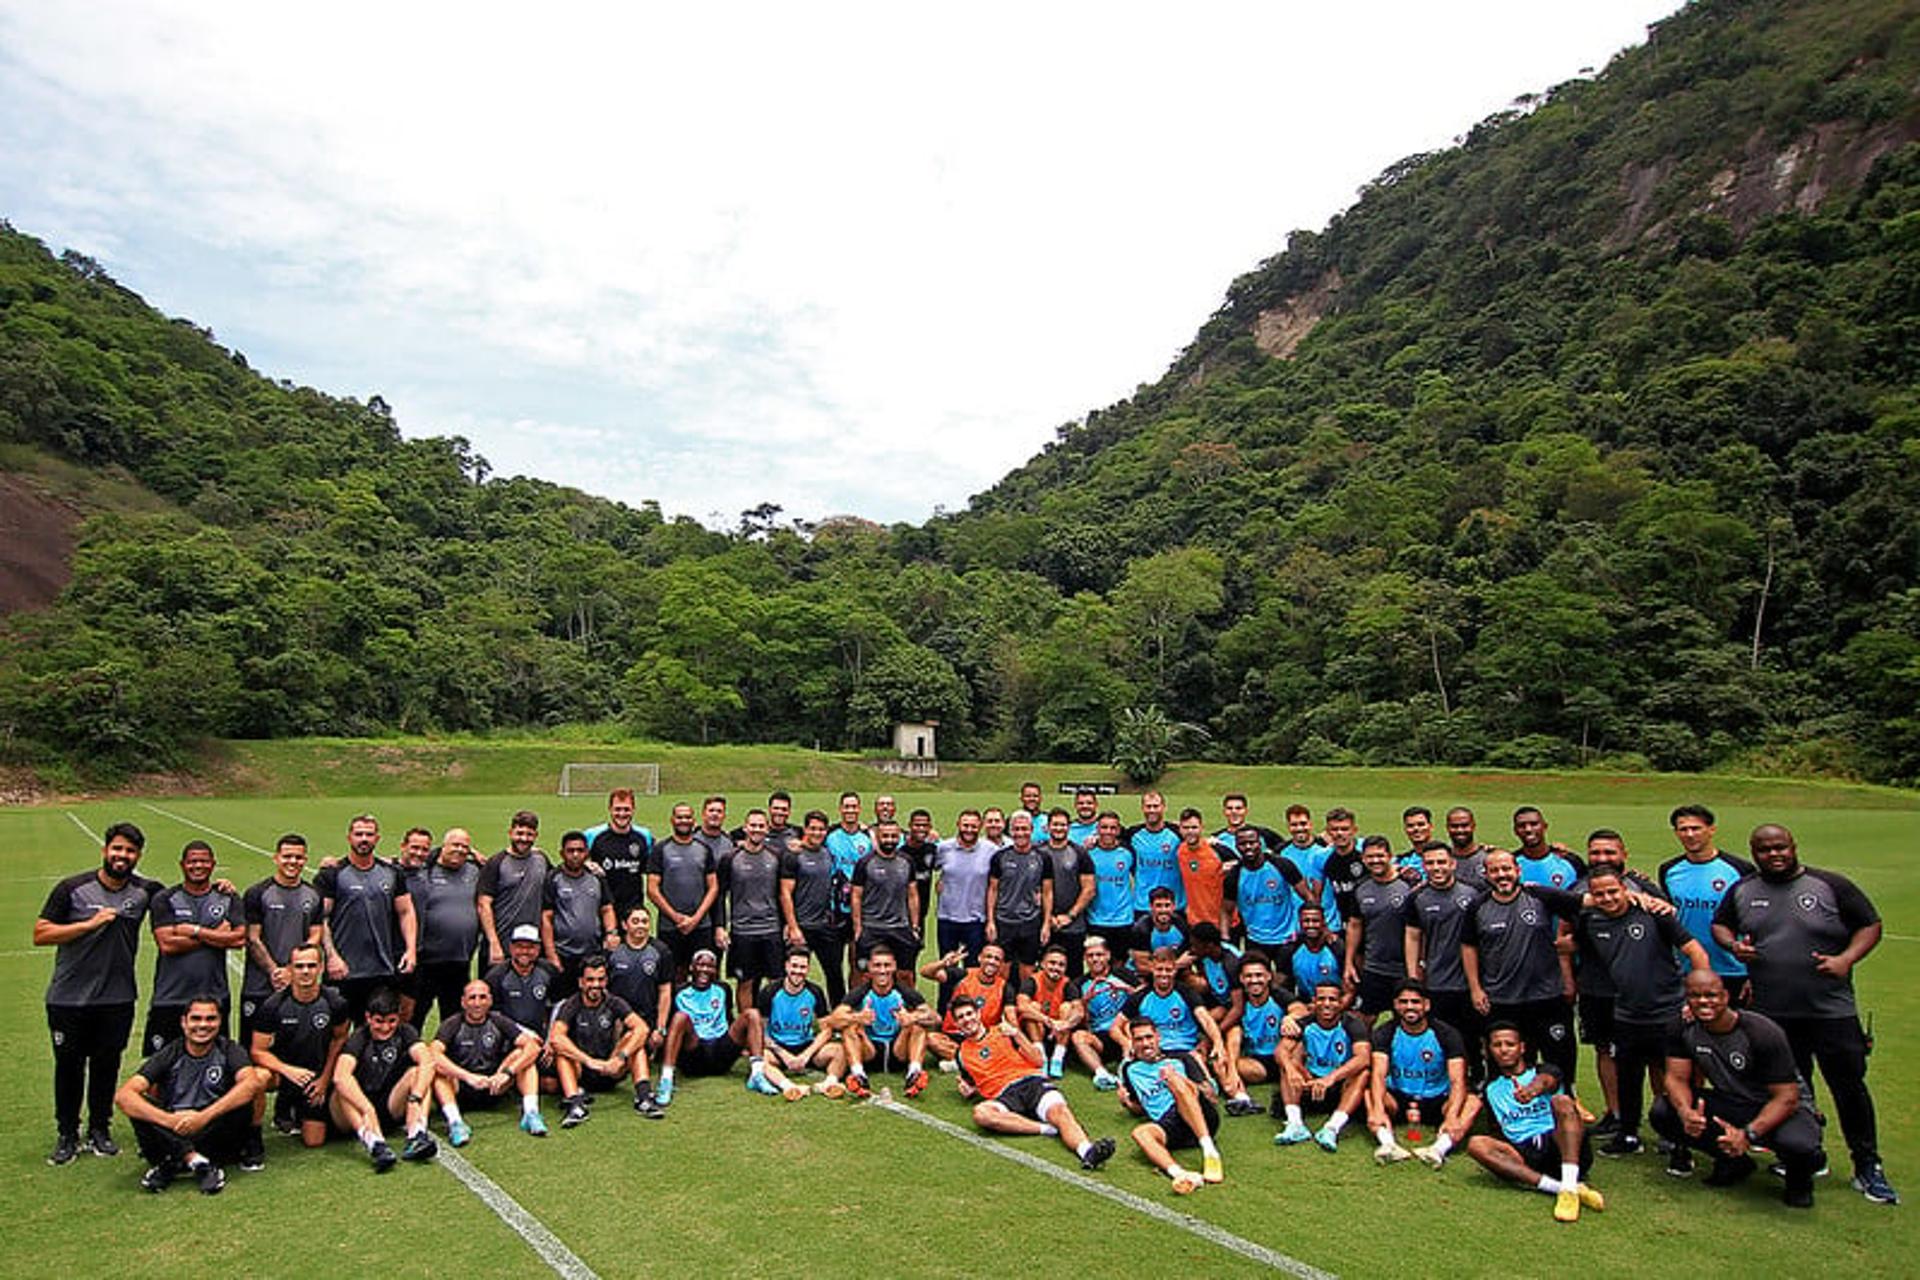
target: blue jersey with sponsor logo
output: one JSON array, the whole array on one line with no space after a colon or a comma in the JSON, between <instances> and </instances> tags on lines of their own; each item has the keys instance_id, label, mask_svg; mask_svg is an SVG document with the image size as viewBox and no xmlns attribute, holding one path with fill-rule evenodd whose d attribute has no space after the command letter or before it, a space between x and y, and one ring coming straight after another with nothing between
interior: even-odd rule
<instances>
[{"instance_id":1,"label":"blue jersey with sponsor logo","mask_svg":"<svg viewBox=\"0 0 1920 1280\"><path fill-rule=\"evenodd\" d=\"M1586 872L1583 860L1549 851L1546 855L1536 858L1522 854L1516 857L1521 883L1536 885L1562 890L1570 889L1577 881L1584 879Z\"/></svg>"},{"instance_id":2,"label":"blue jersey with sponsor logo","mask_svg":"<svg viewBox=\"0 0 1920 1280\"><path fill-rule=\"evenodd\" d=\"M782 984L763 987L759 998L760 1010L764 1019L767 1038L787 1049L797 1051L811 1043L818 1031L818 1018L826 1009L825 995L817 985L809 982L797 993L791 992Z\"/></svg>"},{"instance_id":3,"label":"blue jersey with sponsor logo","mask_svg":"<svg viewBox=\"0 0 1920 1280\"><path fill-rule=\"evenodd\" d=\"M1384 1024L1372 1033L1373 1051L1388 1054L1387 1087L1402 1095L1419 1099L1444 1097L1450 1090L1449 1058L1465 1058L1464 1044L1457 1032L1445 1024L1430 1021L1425 1030L1417 1034L1405 1031L1396 1021Z\"/></svg>"},{"instance_id":4,"label":"blue jersey with sponsor logo","mask_svg":"<svg viewBox=\"0 0 1920 1280\"><path fill-rule=\"evenodd\" d=\"M1106 1034L1133 994L1133 989L1112 974L1102 978L1087 978L1082 985L1089 1029L1098 1034Z\"/></svg>"},{"instance_id":5,"label":"blue jersey with sponsor logo","mask_svg":"<svg viewBox=\"0 0 1920 1280\"><path fill-rule=\"evenodd\" d=\"M1185 909L1185 888L1179 872L1177 853L1180 842L1178 832L1173 827L1164 825L1156 832L1138 824L1128 832L1127 842L1135 857L1134 908L1137 914L1149 910L1151 891L1157 887L1167 887L1174 893L1176 909Z\"/></svg>"},{"instance_id":6,"label":"blue jersey with sponsor logo","mask_svg":"<svg viewBox=\"0 0 1920 1280\"><path fill-rule=\"evenodd\" d=\"M1661 887L1674 905L1680 922L1706 949L1713 971L1724 977L1745 977L1747 967L1713 939L1711 927L1713 917L1728 890L1743 876L1754 871L1753 864L1716 850L1714 859L1697 864L1682 856L1663 864L1657 874Z\"/></svg>"},{"instance_id":7,"label":"blue jersey with sponsor logo","mask_svg":"<svg viewBox=\"0 0 1920 1280\"><path fill-rule=\"evenodd\" d=\"M1269 859L1256 868L1243 864L1235 872L1235 900L1248 940L1265 946L1279 946L1288 943L1297 934L1300 899L1292 888L1278 863Z\"/></svg>"},{"instance_id":8,"label":"blue jersey with sponsor logo","mask_svg":"<svg viewBox=\"0 0 1920 1280\"><path fill-rule=\"evenodd\" d=\"M1356 1015L1343 1014L1333 1027L1324 1027L1316 1020L1309 1020L1301 1026L1304 1065L1310 1077L1319 1078L1330 1075L1352 1059L1357 1044L1364 1043L1368 1034L1365 1022Z\"/></svg>"},{"instance_id":9,"label":"blue jersey with sponsor logo","mask_svg":"<svg viewBox=\"0 0 1920 1280\"><path fill-rule=\"evenodd\" d=\"M1174 1112L1176 1105L1171 1088L1167 1084L1163 1073L1170 1071L1198 1084L1206 1078L1205 1072L1184 1053L1167 1055L1156 1061L1150 1062L1129 1058L1123 1063L1121 1072L1124 1083L1149 1120L1158 1123Z\"/></svg>"},{"instance_id":10,"label":"blue jersey with sponsor logo","mask_svg":"<svg viewBox=\"0 0 1920 1280\"><path fill-rule=\"evenodd\" d=\"M675 994L673 1003L676 1010L687 1014L699 1039L707 1041L716 1040L726 1035L731 1021L728 1015L728 991L716 981L703 990L690 985L682 988Z\"/></svg>"},{"instance_id":11,"label":"blue jersey with sponsor logo","mask_svg":"<svg viewBox=\"0 0 1920 1280\"><path fill-rule=\"evenodd\" d=\"M1087 913L1090 929L1113 931L1130 928L1135 917L1133 875L1134 853L1123 844L1108 851L1095 844L1085 848L1085 854L1091 861L1095 878L1095 892Z\"/></svg>"},{"instance_id":12,"label":"blue jersey with sponsor logo","mask_svg":"<svg viewBox=\"0 0 1920 1280\"><path fill-rule=\"evenodd\" d=\"M1185 1052L1196 1047L1200 1038L1195 1007L1190 997L1178 987L1164 996L1149 987L1129 998L1123 1010L1130 1023L1141 1018L1148 1020L1158 1028L1161 1045L1169 1053Z\"/></svg>"},{"instance_id":13,"label":"blue jersey with sponsor logo","mask_svg":"<svg viewBox=\"0 0 1920 1280\"><path fill-rule=\"evenodd\" d=\"M1314 950L1302 943L1293 950L1289 965L1294 977L1296 989L1303 1000L1310 1000L1315 986L1327 982L1341 984L1344 965L1343 954L1331 939L1326 939L1320 949Z\"/></svg>"},{"instance_id":14,"label":"blue jersey with sponsor logo","mask_svg":"<svg viewBox=\"0 0 1920 1280\"><path fill-rule=\"evenodd\" d=\"M1254 1057L1270 1057L1277 1051L1285 1009L1279 1002L1270 998L1266 1002L1256 1003L1250 1000L1245 1003L1242 1015L1242 1044L1245 1051Z\"/></svg>"},{"instance_id":15,"label":"blue jersey with sponsor logo","mask_svg":"<svg viewBox=\"0 0 1920 1280\"><path fill-rule=\"evenodd\" d=\"M1512 1143L1526 1142L1554 1132L1555 1124L1552 1108L1552 1098L1557 1090L1548 1092L1524 1102L1517 1099L1515 1093L1517 1088L1533 1081L1537 1074L1535 1069L1529 1068L1517 1077L1499 1076L1485 1085L1484 1096L1497 1121L1503 1136Z\"/></svg>"}]
</instances>

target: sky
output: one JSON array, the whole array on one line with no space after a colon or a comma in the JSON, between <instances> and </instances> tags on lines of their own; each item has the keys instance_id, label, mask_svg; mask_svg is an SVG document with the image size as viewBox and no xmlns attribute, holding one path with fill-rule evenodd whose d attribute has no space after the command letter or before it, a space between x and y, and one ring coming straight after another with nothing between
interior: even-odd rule
<instances>
[{"instance_id":1,"label":"sky","mask_svg":"<svg viewBox=\"0 0 1920 1280\"><path fill-rule=\"evenodd\" d=\"M847 512L890 523L959 508L1072 422L1158 378L1243 273L1350 204L1360 186L1399 157L1444 146L1514 98L1603 66L1677 0L1131 4L394 4L64 3L0 0L0 216L50 246L84 252L162 311L201 323L263 373L345 396L383 395L407 435L464 434L500 475L528 474L726 528L763 501L805 520Z\"/></svg>"}]
</instances>

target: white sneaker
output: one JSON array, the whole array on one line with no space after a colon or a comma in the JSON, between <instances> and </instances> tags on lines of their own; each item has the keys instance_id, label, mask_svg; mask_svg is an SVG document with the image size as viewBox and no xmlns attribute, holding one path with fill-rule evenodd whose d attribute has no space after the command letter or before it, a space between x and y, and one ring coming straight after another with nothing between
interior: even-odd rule
<instances>
[{"instance_id":1,"label":"white sneaker","mask_svg":"<svg viewBox=\"0 0 1920 1280\"><path fill-rule=\"evenodd\" d=\"M1397 1143L1391 1142L1378 1146L1374 1154L1375 1162L1383 1165L1404 1162L1412 1158L1412 1153Z\"/></svg>"}]
</instances>

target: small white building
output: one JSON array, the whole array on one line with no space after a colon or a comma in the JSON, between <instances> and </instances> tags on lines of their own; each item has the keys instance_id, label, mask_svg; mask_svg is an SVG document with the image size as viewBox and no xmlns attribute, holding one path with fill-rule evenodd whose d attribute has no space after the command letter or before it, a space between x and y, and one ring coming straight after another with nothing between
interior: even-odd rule
<instances>
[{"instance_id":1,"label":"small white building","mask_svg":"<svg viewBox=\"0 0 1920 1280\"><path fill-rule=\"evenodd\" d=\"M897 724L894 733L894 746L898 756L904 760L937 760L935 740L937 721L920 722L901 722Z\"/></svg>"}]
</instances>

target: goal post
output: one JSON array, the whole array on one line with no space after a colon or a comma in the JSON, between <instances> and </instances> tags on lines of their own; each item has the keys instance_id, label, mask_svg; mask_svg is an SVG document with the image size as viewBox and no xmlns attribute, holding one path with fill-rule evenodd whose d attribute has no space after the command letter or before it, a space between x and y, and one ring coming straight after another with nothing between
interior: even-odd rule
<instances>
[{"instance_id":1,"label":"goal post","mask_svg":"<svg viewBox=\"0 0 1920 1280\"><path fill-rule=\"evenodd\" d=\"M562 767L558 792L559 796L598 795L603 797L613 790L624 787L632 789L636 794L659 795L659 765L655 763L567 763Z\"/></svg>"}]
</instances>

